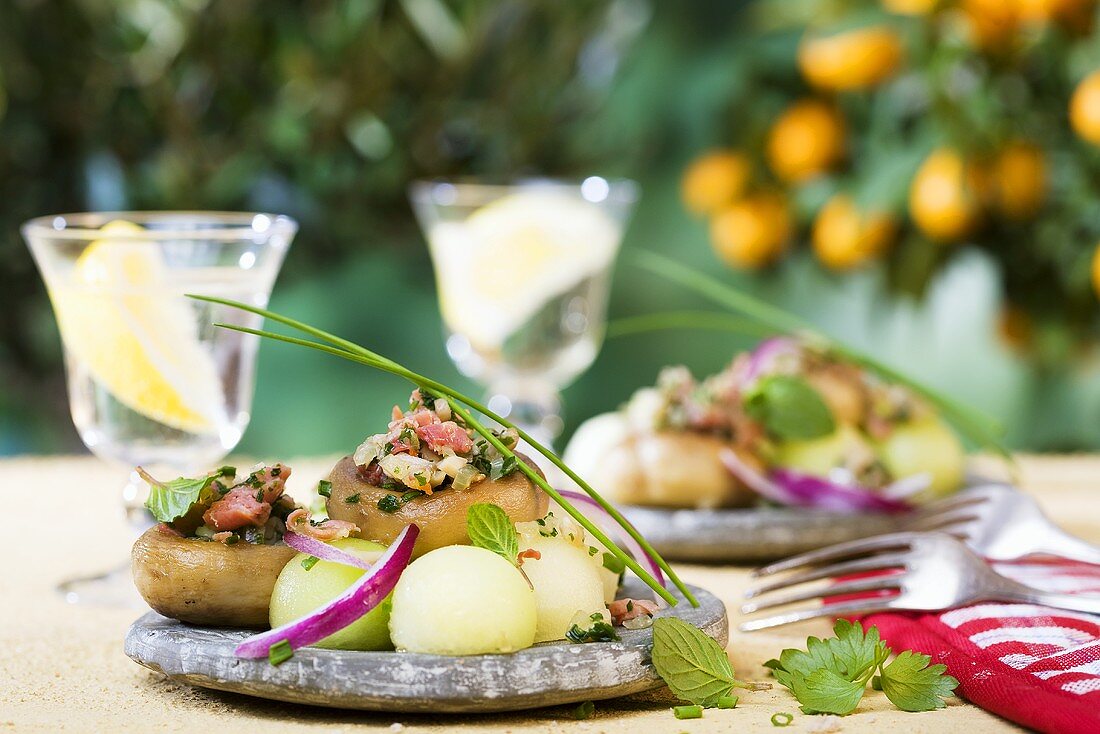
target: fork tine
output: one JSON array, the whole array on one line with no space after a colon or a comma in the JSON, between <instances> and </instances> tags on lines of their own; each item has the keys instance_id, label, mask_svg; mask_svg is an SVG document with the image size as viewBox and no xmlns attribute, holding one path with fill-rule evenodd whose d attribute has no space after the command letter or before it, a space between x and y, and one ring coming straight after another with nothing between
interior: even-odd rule
<instances>
[{"instance_id":1,"label":"fork tine","mask_svg":"<svg viewBox=\"0 0 1100 734\"><path fill-rule=\"evenodd\" d=\"M933 531L946 526L971 522L980 520L977 507L963 507L958 509L947 511L937 514L914 518L905 524L905 528L916 531Z\"/></svg>"},{"instance_id":2,"label":"fork tine","mask_svg":"<svg viewBox=\"0 0 1100 734\"><path fill-rule=\"evenodd\" d=\"M915 534L910 532L903 532L877 536L841 543L794 556L757 569L751 573L753 577L772 575L779 572L816 564L827 561L841 560L845 558L879 550L894 549L904 550L910 546Z\"/></svg>"},{"instance_id":3,"label":"fork tine","mask_svg":"<svg viewBox=\"0 0 1100 734\"><path fill-rule=\"evenodd\" d=\"M991 502L991 498L983 493L970 493L967 489L947 498L924 505L914 510L908 517L921 518L935 515L964 508L971 508Z\"/></svg>"},{"instance_id":4,"label":"fork tine","mask_svg":"<svg viewBox=\"0 0 1100 734\"><path fill-rule=\"evenodd\" d=\"M907 555L900 553L894 553L867 557L825 566L804 571L771 583L750 588L745 591L744 597L748 599L795 585L825 578L838 577L861 572L901 567L905 566Z\"/></svg>"},{"instance_id":5,"label":"fork tine","mask_svg":"<svg viewBox=\"0 0 1100 734\"><path fill-rule=\"evenodd\" d=\"M742 614L750 614L763 610L794 603L808 600L858 593L891 589L899 589L903 574L893 574L884 576L855 580L829 586L808 589L767 599L745 603L741 607Z\"/></svg>"},{"instance_id":6,"label":"fork tine","mask_svg":"<svg viewBox=\"0 0 1100 734\"><path fill-rule=\"evenodd\" d=\"M775 615L761 619L752 620L741 623L738 628L743 632L750 632L822 617L839 617L862 614L887 611L893 607L892 600L878 598L840 603L812 609L798 610Z\"/></svg>"}]
</instances>

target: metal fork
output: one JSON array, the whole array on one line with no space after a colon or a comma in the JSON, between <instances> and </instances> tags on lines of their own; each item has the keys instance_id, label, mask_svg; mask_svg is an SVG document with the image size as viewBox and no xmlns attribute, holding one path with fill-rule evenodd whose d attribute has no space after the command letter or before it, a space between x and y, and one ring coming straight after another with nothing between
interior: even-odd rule
<instances>
[{"instance_id":1,"label":"metal fork","mask_svg":"<svg viewBox=\"0 0 1100 734\"><path fill-rule=\"evenodd\" d=\"M751 588L744 595L751 600L740 608L745 615L784 605L845 595L864 594L869 596L806 609L799 609L739 624L740 631L753 631L825 616L838 617L894 610L938 611L984 601L1022 602L1100 614L1100 598L1043 592L998 575L975 553L955 537L941 533L901 532L853 541L806 553L758 569L753 576L765 577L788 571L799 571L782 579ZM802 587L809 582L881 571L872 576Z\"/></svg>"},{"instance_id":2,"label":"metal fork","mask_svg":"<svg viewBox=\"0 0 1100 734\"><path fill-rule=\"evenodd\" d=\"M1065 532L1046 517L1032 497L1007 485L991 483L970 488L919 509L902 521L900 529L912 531L941 531L960 538L981 555L992 560L1009 560L1032 554L1049 554L1100 565L1100 548Z\"/></svg>"}]
</instances>

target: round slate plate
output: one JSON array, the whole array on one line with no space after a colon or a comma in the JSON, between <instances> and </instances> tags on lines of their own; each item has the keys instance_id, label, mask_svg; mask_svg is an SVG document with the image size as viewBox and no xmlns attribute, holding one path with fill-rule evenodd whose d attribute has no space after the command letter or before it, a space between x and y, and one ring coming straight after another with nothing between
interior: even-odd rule
<instances>
[{"instance_id":1,"label":"round slate plate","mask_svg":"<svg viewBox=\"0 0 1100 734\"><path fill-rule=\"evenodd\" d=\"M898 520L890 515L845 515L801 509L783 508L716 509L712 510L650 508L634 506L620 506L622 512L664 558L677 561L726 562L738 561L755 562L774 559L858 538L896 531Z\"/></svg>"},{"instance_id":2,"label":"round slate plate","mask_svg":"<svg viewBox=\"0 0 1100 734\"><path fill-rule=\"evenodd\" d=\"M650 661L652 631L618 629L622 638L620 642L576 644L564 642L546 643L512 654L457 657L395 652L364 652L304 649L276 668L265 660L245 660L234 657L233 648L251 632L239 630L195 627L149 612L132 625L125 639L125 653L141 665L188 684L271 699L341 708L404 713L463 713L507 711L611 698L653 689L663 685ZM660 616L677 616L697 626L724 646L728 640L728 621L723 604L707 591L691 587L701 606L695 609L685 602L662 611ZM637 580L628 580L622 594L639 598L651 598L652 594Z\"/></svg>"}]
</instances>

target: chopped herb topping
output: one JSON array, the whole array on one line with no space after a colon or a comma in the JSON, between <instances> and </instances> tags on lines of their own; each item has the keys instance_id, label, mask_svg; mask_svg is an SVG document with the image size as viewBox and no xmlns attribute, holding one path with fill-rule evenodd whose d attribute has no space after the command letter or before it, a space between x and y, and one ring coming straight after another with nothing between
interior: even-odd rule
<instances>
[{"instance_id":1,"label":"chopped herb topping","mask_svg":"<svg viewBox=\"0 0 1100 734\"><path fill-rule=\"evenodd\" d=\"M346 497L343 501L347 504L357 504L360 500L360 493L356 493Z\"/></svg>"},{"instance_id":2,"label":"chopped herb topping","mask_svg":"<svg viewBox=\"0 0 1100 734\"><path fill-rule=\"evenodd\" d=\"M585 630L578 624L573 624L566 634L567 639L576 643L617 641L620 639L611 624L610 625L599 612L590 615L591 626Z\"/></svg>"},{"instance_id":3,"label":"chopped herb topping","mask_svg":"<svg viewBox=\"0 0 1100 734\"><path fill-rule=\"evenodd\" d=\"M784 712L779 712L772 715L771 719L770 719L773 726L782 727L790 726L794 719L792 714Z\"/></svg>"},{"instance_id":4,"label":"chopped herb topping","mask_svg":"<svg viewBox=\"0 0 1100 734\"><path fill-rule=\"evenodd\" d=\"M304 569L308 571L319 561L319 558L314 556L309 556L301 561L301 564Z\"/></svg>"},{"instance_id":5,"label":"chopped herb topping","mask_svg":"<svg viewBox=\"0 0 1100 734\"><path fill-rule=\"evenodd\" d=\"M577 706L572 713L573 719L578 720L587 720L594 714L595 708L594 702L590 701L586 701Z\"/></svg>"},{"instance_id":6,"label":"chopped herb topping","mask_svg":"<svg viewBox=\"0 0 1100 734\"><path fill-rule=\"evenodd\" d=\"M726 695L718 698L716 705L718 709L732 709L736 707L740 697L733 695Z\"/></svg>"},{"instance_id":7,"label":"chopped herb topping","mask_svg":"<svg viewBox=\"0 0 1100 734\"><path fill-rule=\"evenodd\" d=\"M319 480L317 487L317 494L327 498L331 496L332 484L329 480Z\"/></svg>"},{"instance_id":8,"label":"chopped herb topping","mask_svg":"<svg viewBox=\"0 0 1100 734\"><path fill-rule=\"evenodd\" d=\"M381 511L388 513L395 513L401 508L402 504L397 496L392 494L388 494L378 500L377 504L377 508Z\"/></svg>"},{"instance_id":9,"label":"chopped herb topping","mask_svg":"<svg viewBox=\"0 0 1100 734\"><path fill-rule=\"evenodd\" d=\"M278 666L293 657L294 652L288 641L284 639L272 645L269 649L269 662L274 666Z\"/></svg>"},{"instance_id":10,"label":"chopped herb topping","mask_svg":"<svg viewBox=\"0 0 1100 734\"><path fill-rule=\"evenodd\" d=\"M698 719L703 717L703 707L699 705L685 705L672 708L675 719Z\"/></svg>"}]
</instances>

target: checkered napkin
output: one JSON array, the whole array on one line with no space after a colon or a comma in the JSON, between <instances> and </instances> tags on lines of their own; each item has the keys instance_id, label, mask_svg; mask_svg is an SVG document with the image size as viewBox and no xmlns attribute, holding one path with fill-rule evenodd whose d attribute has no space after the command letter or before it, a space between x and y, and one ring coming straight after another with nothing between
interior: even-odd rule
<instances>
[{"instance_id":1,"label":"checkered napkin","mask_svg":"<svg viewBox=\"0 0 1100 734\"><path fill-rule=\"evenodd\" d=\"M895 650L910 649L931 655L934 661L946 664L949 673L961 681L957 693L981 707L1024 726L1053 734L1100 734L1100 615L1083 614L1028 604L987 603L949 611L926 614L883 613L868 616L863 623L877 625L882 636ZM1041 562L992 563L997 572L1035 588L1053 592L1100 594L1100 566L1061 561Z\"/></svg>"}]
</instances>

